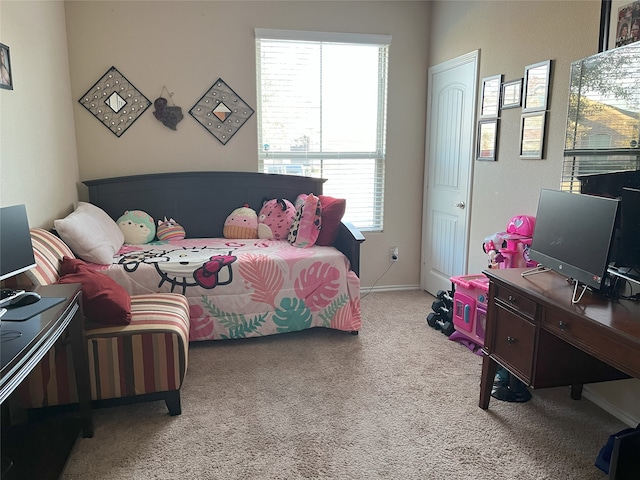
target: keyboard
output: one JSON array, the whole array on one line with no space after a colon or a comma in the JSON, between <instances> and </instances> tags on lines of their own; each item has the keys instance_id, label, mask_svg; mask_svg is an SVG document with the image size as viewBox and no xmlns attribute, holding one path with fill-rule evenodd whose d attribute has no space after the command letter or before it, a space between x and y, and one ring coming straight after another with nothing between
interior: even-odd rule
<instances>
[{"instance_id":1,"label":"keyboard","mask_svg":"<svg viewBox=\"0 0 640 480\"><path fill-rule=\"evenodd\" d=\"M6 288L0 290L0 308L8 304L15 298L25 293L25 290L18 290Z\"/></svg>"}]
</instances>

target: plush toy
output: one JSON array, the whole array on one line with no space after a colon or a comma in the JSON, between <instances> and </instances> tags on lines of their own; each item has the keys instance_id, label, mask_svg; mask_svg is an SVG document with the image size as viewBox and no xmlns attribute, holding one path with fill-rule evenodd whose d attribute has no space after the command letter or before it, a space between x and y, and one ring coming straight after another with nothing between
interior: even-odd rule
<instances>
[{"instance_id":1,"label":"plush toy","mask_svg":"<svg viewBox=\"0 0 640 480\"><path fill-rule=\"evenodd\" d=\"M124 235L124 242L127 244L143 244L151 242L155 238L156 228L153 218L146 212L139 210L131 210L124 213L116 222L118 226Z\"/></svg>"},{"instance_id":2,"label":"plush toy","mask_svg":"<svg viewBox=\"0 0 640 480\"><path fill-rule=\"evenodd\" d=\"M506 242L500 233L497 233L485 238L483 242L483 250L488 256L488 268L498 268L500 262L501 264L504 260L503 256L499 250L506 246Z\"/></svg>"},{"instance_id":3,"label":"plush toy","mask_svg":"<svg viewBox=\"0 0 640 480\"><path fill-rule=\"evenodd\" d=\"M158 220L157 232L157 236L158 240L164 241L177 240L181 240L185 238L186 234L184 228L179 224L171 217L168 221L166 217L164 217L164 220Z\"/></svg>"},{"instance_id":4,"label":"plush toy","mask_svg":"<svg viewBox=\"0 0 640 480\"><path fill-rule=\"evenodd\" d=\"M258 215L258 238L267 239L286 240L291 225L297 212L294 206L288 199L278 198L263 201L263 205Z\"/></svg>"},{"instance_id":5,"label":"plush toy","mask_svg":"<svg viewBox=\"0 0 640 480\"><path fill-rule=\"evenodd\" d=\"M258 224L257 213L246 204L244 206L236 209L228 216L224 223L223 234L226 239L251 239L258 238L257 234Z\"/></svg>"},{"instance_id":6,"label":"plush toy","mask_svg":"<svg viewBox=\"0 0 640 480\"><path fill-rule=\"evenodd\" d=\"M307 195L303 194L298 196L296 203L299 207L296 207L296 214L289 230L287 239L292 245L303 248L310 247L315 244L320 232L322 222L321 218L322 212L322 206L319 198L313 194Z\"/></svg>"}]
</instances>

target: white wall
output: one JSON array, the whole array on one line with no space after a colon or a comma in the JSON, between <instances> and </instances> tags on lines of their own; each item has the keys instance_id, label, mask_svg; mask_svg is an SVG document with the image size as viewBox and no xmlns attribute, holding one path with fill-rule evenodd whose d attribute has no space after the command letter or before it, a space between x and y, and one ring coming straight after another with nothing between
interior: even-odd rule
<instances>
[{"instance_id":1,"label":"white wall","mask_svg":"<svg viewBox=\"0 0 640 480\"><path fill-rule=\"evenodd\" d=\"M72 208L78 197L77 184L79 177L76 151L63 1L1 1L0 5L0 42L9 46L14 90L0 90L0 206L6 206L25 203L31 226L52 227L54 219L67 214Z\"/></svg>"}]
</instances>

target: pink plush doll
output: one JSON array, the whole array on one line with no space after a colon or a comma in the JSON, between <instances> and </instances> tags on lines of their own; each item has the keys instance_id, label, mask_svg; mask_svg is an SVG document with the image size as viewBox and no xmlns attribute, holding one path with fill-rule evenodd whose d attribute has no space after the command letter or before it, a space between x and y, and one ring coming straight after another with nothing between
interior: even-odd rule
<instances>
[{"instance_id":1,"label":"pink plush doll","mask_svg":"<svg viewBox=\"0 0 640 480\"><path fill-rule=\"evenodd\" d=\"M488 268L498 268L500 263L501 263L505 260L500 252L500 248L504 248L505 244L504 239L499 232L485 238L483 244L483 250L488 256Z\"/></svg>"},{"instance_id":2,"label":"pink plush doll","mask_svg":"<svg viewBox=\"0 0 640 480\"><path fill-rule=\"evenodd\" d=\"M258 238L267 239L286 240L291 225L296 214L296 210L294 206L288 199L278 198L265 201L258 215Z\"/></svg>"}]
</instances>

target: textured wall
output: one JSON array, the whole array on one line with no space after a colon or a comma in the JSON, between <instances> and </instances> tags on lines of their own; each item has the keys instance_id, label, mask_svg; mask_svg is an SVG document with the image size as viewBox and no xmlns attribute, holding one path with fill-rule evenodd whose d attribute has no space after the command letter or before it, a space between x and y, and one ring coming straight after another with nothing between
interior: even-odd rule
<instances>
[{"instance_id":1,"label":"textured wall","mask_svg":"<svg viewBox=\"0 0 640 480\"><path fill-rule=\"evenodd\" d=\"M79 178L70 87L64 11L64 4L60 1L4 1L0 2L0 42L9 46L10 52L14 90L0 90L0 206L25 204L31 226L52 227L54 219L69 212L78 198L77 183Z\"/></svg>"}]
</instances>

